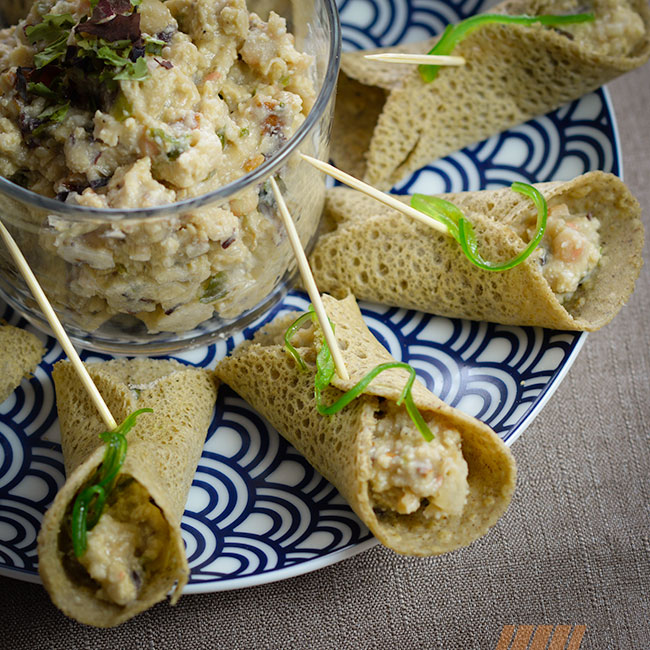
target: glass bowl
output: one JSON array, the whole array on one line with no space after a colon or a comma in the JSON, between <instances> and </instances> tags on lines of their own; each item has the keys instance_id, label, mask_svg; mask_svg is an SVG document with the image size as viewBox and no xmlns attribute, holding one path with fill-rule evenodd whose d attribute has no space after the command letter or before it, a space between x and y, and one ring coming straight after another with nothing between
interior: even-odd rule
<instances>
[{"instance_id":1,"label":"glass bowl","mask_svg":"<svg viewBox=\"0 0 650 650\"><path fill-rule=\"evenodd\" d=\"M71 338L87 349L116 353L137 354L169 353L232 335L279 301L286 292L297 267L267 179L276 176L304 246L308 249L315 238L324 200L325 178L299 157L299 152L323 159L327 158L340 53L340 29L335 0L248 0L248 9L266 19L271 9L286 19L288 31L294 35L297 50L313 56L310 72L316 98L306 118L289 139L271 156L248 173L211 192L169 204L146 208L108 209L85 207L42 196L0 177L0 216L24 253ZM10 305L38 327L49 333L48 325L4 247L0 246L0 293Z\"/></svg>"}]
</instances>

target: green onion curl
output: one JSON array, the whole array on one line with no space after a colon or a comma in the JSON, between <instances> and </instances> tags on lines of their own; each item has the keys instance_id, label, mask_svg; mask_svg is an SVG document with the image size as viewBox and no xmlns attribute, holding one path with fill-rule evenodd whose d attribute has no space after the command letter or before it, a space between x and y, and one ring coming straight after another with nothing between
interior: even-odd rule
<instances>
[{"instance_id":1,"label":"green onion curl","mask_svg":"<svg viewBox=\"0 0 650 650\"><path fill-rule=\"evenodd\" d=\"M291 342L291 340L298 330L307 320L311 320L313 312L312 311L308 311L303 314L293 323L289 327L286 331L284 336L285 346L287 350L295 360L303 371L308 369L303 359Z\"/></svg>"},{"instance_id":2,"label":"green onion curl","mask_svg":"<svg viewBox=\"0 0 650 650\"><path fill-rule=\"evenodd\" d=\"M315 396L318 404L320 400L321 392L329 386L336 371L334 362L327 342L324 339L322 346L317 355L317 370L314 381L315 383ZM316 322L316 315L311 304L307 311L292 323L286 331L284 337L285 347L298 364L302 371L307 370L307 366L296 348L292 345L291 340L300 327L309 320ZM330 322L334 332L334 325Z\"/></svg>"},{"instance_id":3,"label":"green onion curl","mask_svg":"<svg viewBox=\"0 0 650 650\"><path fill-rule=\"evenodd\" d=\"M492 262L484 259L478 251L478 244L473 226L460 209L452 203L438 197L419 194L413 194L411 201L411 206L437 221L445 225L454 239L458 242L469 261L483 269L493 271L502 271L510 269L518 265L527 259L537 247L541 241L545 232L548 214L548 206L544 197L534 186L519 182L515 182L511 186L512 190L530 198L537 208L537 218L535 235L525 249L509 260L503 263Z\"/></svg>"},{"instance_id":4,"label":"green onion curl","mask_svg":"<svg viewBox=\"0 0 650 650\"><path fill-rule=\"evenodd\" d=\"M328 406L323 403L322 392L330 385L335 372L335 365L327 342L323 341L322 346L317 355L316 364L317 370L314 382L314 390L317 409L320 414L330 416L340 411L361 395L371 382L382 372L389 369L397 368L406 370L410 375L396 404L400 406L403 402L407 412L418 430L428 443L435 438L418 409L413 400L411 390L416 377L416 371L409 365L402 362L391 362L380 364L370 371L354 386L346 392L335 402ZM316 318L311 305L310 310L303 314L291 324L285 333L285 347L303 370L307 368L306 364L296 349L291 343L291 339L297 331L307 320Z\"/></svg>"},{"instance_id":5,"label":"green onion curl","mask_svg":"<svg viewBox=\"0 0 650 650\"><path fill-rule=\"evenodd\" d=\"M114 431L100 433L100 437L105 443L104 458L96 474L96 483L86 487L78 494L73 505L71 520L71 533L74 555L79 558L84 555L87 547L87 532L97 524L102 514L107 497L108 497L126 457L127 449L126 435L135 425L137 417L143 413L154 411L150 408L143 408L129 415Z\"/></svg>"},{"instance_id":6,"label":"green onion curl","mask_svg":"<svg viewBox=\"0 0 650 650\"><path fill-rule=\"evenodd\" d=\"M409 415L419 431L427 442L433 439L433 435L413 401L411 391L416 375L414 368L404 362L387 362L377 366L364 376L355 386L345 393L335 402L328 406L324 405L320 399L317 403L317 409L321 415L332 415L340 411L356 398L360 396L371 382L375 378L383 371L395 368L403 369L410 373L409 377L396 404L400 406L403 402Z\"/></svg>"},{"instance_id":7,"label":"green onion curl","mask_svg":"<svg viewBox=\"0 0 650 650\"><path fill-rule=\"evenodd\" d=\"M529 16L525 15L513 16L498 14L479 14L468 18L455 25L447 25L441 37L428 53L432 55L450 55L458 44L470 34L479 28L487 24L516 24L528 26L538 23L547 26L552 26L583 23L596 19L592 12L568 15L547 15ZM435 65L419 65L419 72L424 82L429 83L435 79L441 66Z\"/></svg>"}]
</instances>

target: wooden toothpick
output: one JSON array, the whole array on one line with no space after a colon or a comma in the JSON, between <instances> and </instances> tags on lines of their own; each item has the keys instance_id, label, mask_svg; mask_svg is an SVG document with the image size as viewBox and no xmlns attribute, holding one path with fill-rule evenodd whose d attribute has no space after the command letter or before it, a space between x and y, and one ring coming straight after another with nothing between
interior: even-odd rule
<instances>
[{"instance_id":1,"label":"wooden toothpick","mask_svg":"<svg viewBox=\"0 0 650 650\"><path fill-rule=\"evenodd\" d=\"M275 179L271 177L270 182L277 203L295 256L301 276L313 306L326 341L331 351L337 373L342 380L346 381L350 378L323 303L293 221Z\"/></svg>"},{"instance_id":2,"label":"wooden toothpick","mask_svg":"<svg viewBox=\"0 0 650 650\"><path fill-rule=\"evenodd\" d=\"M13 238L2 222L0 220L0 233L11 255L58 340L80 378L91 399L97 408L107 428L112 431L118 427L116 422L64 329L23 254Z\"/></svg>"},{"instance_id":3,"label":"wooden toothpick","mask_svg":"<svg viewBox=\"0 0 650 650\"><path fill-rule=\"evenodd\" d=\"M450 235L447 227L438 221L431 218L407 204L400 201L394 197L379 190L365 183L329 164L304 154L300 154L303 159L320 170L345 184L366 194L371 197L411 218L415 219L427 226L439 231L444 234Z\"/></svg>"},{"instance_id":4,"label":"wooden toothpick","mask_svg":"<svg viewBox=\"0 0 650 650\"><path fill-rule=\"evenodd\" d=\"M394 63L424 65L451 66L461 66L465 65L465 61L464 57L443 55L395 53L366 54L364 58L373 61L379 61L389 63Z\"/></svg>"}]
</instances>

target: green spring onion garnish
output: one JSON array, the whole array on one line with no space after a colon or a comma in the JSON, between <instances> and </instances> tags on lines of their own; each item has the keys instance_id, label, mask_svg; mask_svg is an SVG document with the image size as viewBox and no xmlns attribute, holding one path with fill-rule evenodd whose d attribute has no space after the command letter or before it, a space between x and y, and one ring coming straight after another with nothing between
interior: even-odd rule
<instances>
[{"instance_id":1,"label":"green spring onion garnish","mask_svg":"<svg viewBox=\"0 0 650 650\"><path fill-rule=\"evenodd\" d=\"M152 408L143 408L129 415L115 430L101 433L100 437L106 443L103 461L96 474L97 482L83 489L77 496L72 509L71 528L73 549L75 557L80 557L84 555L87 545L87 532L97 524L102 514L106 500L114 485L117 476L123 464L127 451L126 435L135 424L138 416L146 412L153 412Z\"/></svg>"},{"instance_id":2,"label":"green spring onion garnish","mask_svg":"<svg viewBox=\"0 0 650 650\"><path fill-rule=\"evenodd\" d=\"M534 203L538 212L535 235L526 248L508 261L501 264L484 260L478 251L478 244L473 226L460 209L452 203L438 197L419 194L413 194L411 201L411 206L445 225L451 235L460 245L467 258L474 264L482 269L494 271L503 271L513 268L527 259L539 244L544 235L548 214L548 207L544 196L533 186L520 182L516 182L511 185L512 190L529 197Z\"/></svg>"},{"instance_id":3,"label":"green spring onion garnish","mask_svg":"<svg viewBox=\"0 0 650 650\"><path fill-rule=\"evenodd\" d=\"M518 24L528 26L538 23L548 26L574 24L592 21L596 18L593 13L580 13L582 14L565 15L513 16L497 14L483 14L470 17L455 25L447 25L441 37L428 54L437 55L450 55L460 41L482 26L488 24ZM440 66L434 65L419 65L419 71L423 81L430 83L436 78Z\"/></svg>"},{"instance_id":4,"label":"green spring onion garnish","mask_svg":"<svg viewBox=\"0 0 650 650\"><path fill-rule=\"evenodd\" d=\"M407 412L418 430L427 442L433 440L434 436L416 406L412 398L411 389L416 377L416 372L410 365L400 362L391 362L380 364L373 369L348 391L343 394L337 401L328 406L323 403L322 393L330 384L335 372L335 365L327 342L323 341L322 347L318 353L316 361L317 370L314 381L314 390L318 413L322 415L332 415L340 411L355 399L359 397L371 382L383 371L394 368L399 368L408 371L410 375L399 398L396 403L399 407L403 402ZM298 364L302 370L306 370L307 366L299 353L291 343L291 339L302 325L310 319L315 321L316 317L311 305L310 309L291 324L285 333L285 347Z\"/></svg>"},{"instance_id":5,"label":"green spring onion garnish","mask_svg":"<svg viewBox=\"0 0 650 650\"><path fill-rule=\"evenodd\" d=\"M312 318L313 314L313 308L310 304L309 310L303 314L293 323L289 327L286 331L284 336L285 346L288 351L298 364L302 371L307 370L307 367L303 359L296 349L291 343L291 340L301 326L308 320Z\"/></svg>"}]
</instances>

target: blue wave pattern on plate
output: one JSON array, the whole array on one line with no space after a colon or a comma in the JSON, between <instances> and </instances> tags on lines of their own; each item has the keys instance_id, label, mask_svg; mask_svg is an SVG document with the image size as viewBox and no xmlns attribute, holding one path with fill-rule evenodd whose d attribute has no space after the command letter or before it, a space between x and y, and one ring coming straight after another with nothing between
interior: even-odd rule
<instances>
[{"instance_id":1,"label":"blue wave pattern on plate","mask_svg":"<svg viewBox=\"0 0 650 650\"><path fill-rule=\"evenodd\" d=\"M398 193L421 193L434 194L448 192L494 189L509 185L516 181L532 183L548 180L569 180L588 171L597 169L620 174L620 167L613 145L615 135L609 108L603 89L598 90L547 115L537 118L426 166L395 187Z\"/></svg>"},{"instance_id":2,"label":"blue wave pattern on plate","mask_svg":"<svg viewBox=\"0 0 650 650\"><path fill-rule=\"evenodd\" d=\"M181 523L192 574L188 592L212 591L239 587L302 573L330 563L372 543L371 535L337 493L268 423L227 387L220 388L216 412ZM427 386L448 402L490 424L508 444L522 432L575 355L583 339L581 334L454 320L366 303L361 308L370 329L395 357L411 363ZM514 180L537 181L567 179L594 168L619 173L612 117L602 90L557 111L428 165L398 187L401 192L436 192L473 190L505 186ZM65 479L50 369L64 354L53 339L47 338L47 353L32 379L26 380L0 408L0 574L36 580L36 536L43 513ZM440 31L447 22L460 20L482 9L482 1L444 2L433 0L340 0L345 48L369 48L425 38ZM176 356L182 362L210 368L245 338L281 311L304 310L309 302L303 294L292 292L278 306L234 338ZM0 301L0 314L13 325L26 324ZM108 355L84 352L86 361L108 360Z\"/></svg>"}]
</instances>

